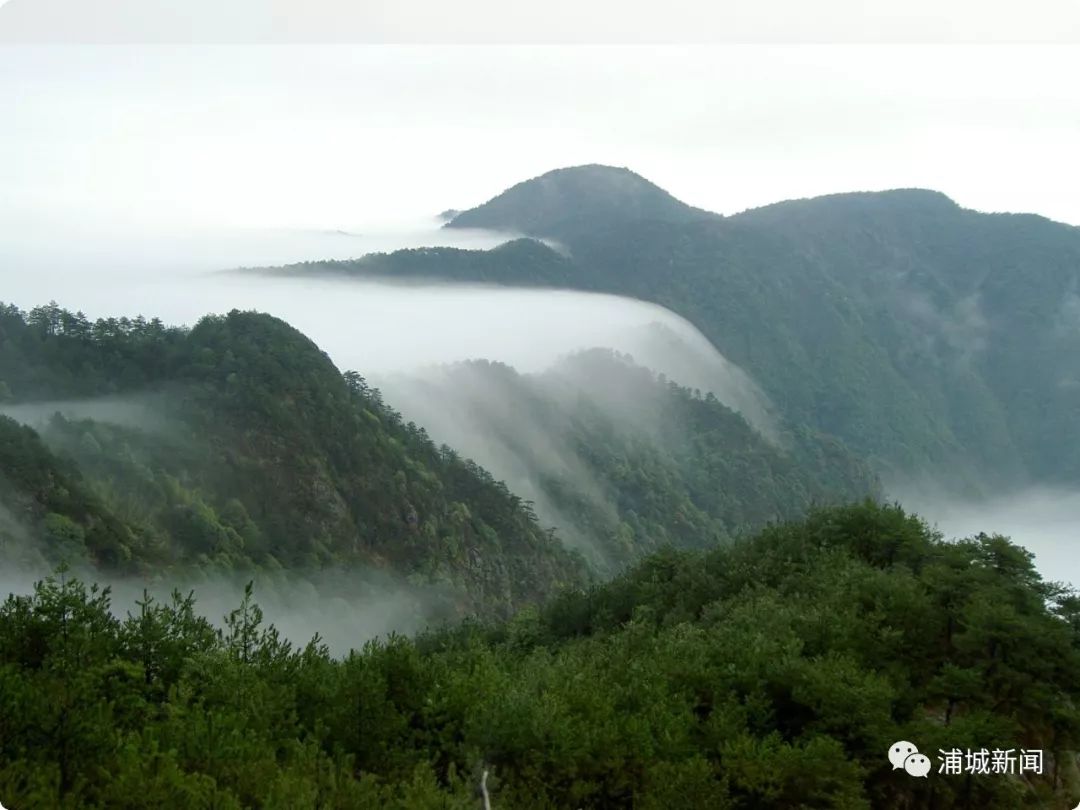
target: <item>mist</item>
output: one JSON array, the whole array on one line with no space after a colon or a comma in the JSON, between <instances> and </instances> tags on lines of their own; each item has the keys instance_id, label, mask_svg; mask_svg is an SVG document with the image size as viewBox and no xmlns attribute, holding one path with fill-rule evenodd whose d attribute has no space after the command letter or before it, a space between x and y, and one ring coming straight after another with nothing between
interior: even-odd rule
<instances>
[{"instance_id":1,"label":"mist","mask_svg":"<svg viewBox=\"0 0 1080 810\"><path fill-rule=\"evenodd\" d=\"M70 420L91 420L138 428L147 431L165 430L169 422L160 410L161 397L151 394L124 396L111 396L72 400L52 400L12 404L8 403L0 404L0 415L9 417L40 432L46 428L50 419L58 413Z\"/></svg>"},{"instance_id":2,"label":"mist","mask_svg":"<svg viewBox=\"0 0 1080 810\"><path fill-rule=\"evenodd\" d=\"M374 377L373 381L404 418L423 426L436 443L446 444L480 464L516 494L532 504L542 525L556 527L562 541L582 554L597 570L605 570L612 563L591 537L589 530L562 512L544 488L544 480L557 480L568 483L580 496L613 520L617 516L613 494L605 491L593 478L586 460L565 434L564 425L552 424L552 418L569 418L571 411L548 408L562 395L586 397L596 402L584 385L574 383L557 388L549 374L520 377L513 369L462 364L451 367L431 367L414 374L400 373ZM613 409L606 412L625 424L630 417ZM639 427L653 429L655 421L651 419ZM602 381L595 381L594 390L602 387ZM643 389L636 392L639 397L649 392Z\"/></svg>"},{"instance_id":3,"label":"mist","mask_svg":"<svg viewBox=\"0 0 1080 810\"><path fill-rule=\"evenodd\" d=\"M1042 487L1033 487L1011 492L1001 492L984 497L947 495L941 489L933 495L933 487L908 485L889 487L890 497L900 501L908 511L916 512L948 539L971 537L980 533L1004 535L1034 554L1034 564L1045 580L1062 582L1080 589L1080 491Z\"/></svg>"},{"instance_id":4,"label":"mist","mask_svg":"<svg viewBox=\"0 0 1080 810\"><path fill-rule=\"evenodd\" d=\"M523 374L503 364L463 363L374 376L370 379L404 418L424 427L435 443L446 444L480 464L533 506L542 525L555 527L564 543L582 553L596 570L610 575L622 567L597 535L596 519L619 524L619 493L595 477L595 447L580 441L583 435L631 437L635 444L650 443L657 452L665 453L671 441L671 400L650 365L667 369L685 385L700 384L726 398L734 410L740 405L752 425L756 418L770 432L773 426L749 377L715 353L700 352L701 347L661 324L654 322L618 335L618 345L642 350L634 355L593 349L564 356L542 370ZM589 514L567 515L557 504L553 491L573 491L580 504L588 504Z\"/></svg>"},{"instance_id":5,"label":"mist","mask_svg":"<svg viewBox=\"0 0 1080 810\"><path fill-rule=\"evenodd\" d=\"M471 229L442 229L443 220L435 216L369 227L367 223L353 222L339 228L226 226L190 225L153 223L124 226L117 222L57 215L26 217L17 214L0 216L0 260L5 268L5 283L22 297L40 298L42 292L58 299L63 290L85 308L108 304L120 284L151 295L160 281L177 276L190 277L240 266L268 266L315 259L349 259L370 253L422 247L447 246L469 249L488 249L518 237L516 233Z\"/></svg>"},{"instance_id":6,"label":"mist","mask_svg":"<svg viewBox=\"0 0 1080 810\"><path fill-rule=\"evenodd\" d=\"M515 237L511 233L442 231L434 219L423 227L407 226L389 230L225 232L107 239L100 234L82 244L36 242L32 251L9 241L0 247L14 273L6 274L3 300L27 309L51 300L93 318L140 314L190 326L206 314L255 309L280 317L313 339L342 370L354 369L384 387L388 404L505 480L511 490L532 501L545 524L557 526L564 541L590 554L583 534L543 496L536 475L557 474L571 481L597 505L608 502L572 449L549 440L542 424L509 410L497 391L476 387L455 398L425 396L413 383L438 367L478 358L502 362L525 375L550 373L564 357L585 349L609 348L629 354L638 363L685 386L711 392L769 439L777 433L772 407L752 377L720 354L693 325L663 307L617 296L573 291L232 273L222 271L241 266L269 266L310 259L351 258L374 250L443 245L486 250ZM412 632L448 616L446 595L426 592L388 576L361 586L356 571L256 582L256 599L286 638L301 645L319 631L337 654L389 631ZM1080 493L1034 490L988 498L954 497L893 487L894 496L952 538L997 531L1034 552L1044 577L1080 584L1080 556L1072 552L1080 534ZM91 418L148 428L154 424L153 409L144 401L109 398L94 401L29 403L4 407L3 412L33 426L59 411L72 418ZM219 578L196 584L200 611L217 621L241 601L243 581ZM514 425L531 454L528 459L487 436L476 420L478 412ZM49 570L40 566L18 571L8 563L0 583L0 593L25 591ZM119 613L131 607L145 583L113 581ZM625 423L633 396L598 398L599 404ZM163 598L179 583L159 582L152 591ZM0 515L0 523L13 531L9 515ZM5 553L5 563L29 560Z\"/></svg>"},{"instance_id":7,"label":"mist","mask_svg":"<svg viewBox=\"0 0 1080 810\"><path fill-rule=\"evenodd\" d=\"M111 612L120 619L138 611L137 603L146 591L155 601L169 603L173 592L194 593L195 612L219 628L224 628L227 615L242 604L246 583L253 582L253 600L263 612L263 629L272 625L295 647L302 647L316 637L338 658L372 640L394 633L413 634L462 616L454 597L461 597L448 588L434 585L417 585L382 571L366 568L244 573L221 573L189 569L177 575L145 577L117 576L76 564L64 576L111 589ZM0 544L6 562L0 574L0 596L32 594L36 582L59 573L33 552L19 554L18 543ZM12 528L10 514L0 506L0 530Z\"/></svg>"},{"instance_id":8,"label":"mist","mask_svg":"<svg viewBox=\"0 0 1080 810\"><path fill-rule=\"evenodd\" d=\"M127 235L90 228L85 234L67 222L51 241L40 233L6 233L0 243L0 258L11 270L1 299L26 309L52 301L92 318L143 315L173 325L192 325L202 317L235 309L263 311L283 319L315 341L340 368L371 375L477 358L498 360L524 372L543 371L561 356L586 348L603 347L629 352L642 363L680 383L706 391L740 412L765 435L775 433L767 399L745 372L724 358L690 323L663 307L617 296L565 290L506 288L490 286L268 275L223 272L237 267L274 266L305 260L354 258L371 252L430 246L489 249L519 236L506 232L442 230L436 217L424 222L372 229L361 226L345 231L269 229L149 230Z\"/></svg>"},{"instance_id":9,"label":"mist","mask_svg":"<svg viewBox=\"0 0 1080 810\"><path fill-rule=\"evenodd\" d=\"M158 602L170 602L173 591L194 592L196 612L218 627L224 627L226 615L240 606L247 582L254 582L254 601L264 612L264 626L275 625L282 637L298 647L307 644L317 634L333 655L341 656L391 632L413 633L462 617L462 594L445 585L416 584L389 572L359 565L348 568L228 571L193 568L152 570L143 575L111 573L90 566L82 548L43 547L39 534L30 530L21 518L0 499L0 601L10 595L31 594L37 581L57 575L60 562L68 567L67 576L112 589L111 612L120 619L137 610L136 602L147 592ZM0 481L0 497L5 494Z\"/></svg>"},{"instance_id":10,"label":"mist","mask_svg":"<svg viewBox=\"0 0 1080 810\"><path fill-rule=\"evenodd\" d=\"M776 434L771 405L749 375L723 357L689 322L662 307L616 296L561 290L267 275L226 271L239 267L272 266L304 260L353 258L369 252L438 245L487 250L518 235L483 231L446 231L434 220L379 230L360 226L342 230L141 230L133 234L62 228L53 241L31 231L0 242L0 256L13 271L6 278L2 299L26 309L52 301L92 318L143 315L173 325L192 325L205 315L235 309L264 311L285 320L319 345L341 370L355 370L377 383L397 375L421 377L434 367L479 358L502 362L523 373L542 374L576 351L600 347L626 352L648 368L686 386L711 392L768 437ZM258 576L255 599L286 638L302 645L318 631L336 654L390 632L413 632L456 615L450 595L385 575L355 570ZM588 553L584 537L532 484L538 474L561 474L602 509L608 500L571 449L551 443L543 424L522 419L497 392L477 387L469 393L492 419L497 413L533 451L534 458L516 460L504 447L485 446L468 404L421 412L400 387L389 386L386 402L504 479L513 491L535 501L544 524L558 526L563 541ZM72 419L90 418L147 430L163 427L152 394L78 401L8 404L0 412L40 429L56 411ZM195 588L199 612L217 622L241 601L245 578L216 575L181 582L102 579L99 572L85 572L85 577L113 587L118 616L132 607L144 588L165 599L174 587ZM25 592L52 570L42 559L6 552L0 592ZM598 400L614 417L630 419L629 395Z\"/></svg>"}]
</instances>

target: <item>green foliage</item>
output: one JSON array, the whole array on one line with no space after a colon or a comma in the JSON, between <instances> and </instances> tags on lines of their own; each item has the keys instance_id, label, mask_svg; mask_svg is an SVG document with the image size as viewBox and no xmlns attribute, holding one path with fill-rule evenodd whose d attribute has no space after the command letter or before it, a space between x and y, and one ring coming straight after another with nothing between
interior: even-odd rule
<instances>
[{"instance_id":1,"label":"green foliage","mask_svg":"<svg viewBox=\"0 0 1080 810\"><path fill-rule=\"evenodd\" d=\"M424 581L447 584L456 592L459 610L504 614L561 586L585 581L584 565L541 527L519 499L477 465L433 444L422 429L404 422L357 373L341 374L314 344L281 321L251 312L204 318L190 331L163 328L157 321L101 321L92 324L51 304L25 315L9 307L2 309L4 371L19 401L110 393L113 403L140 403L151 418L130 418L122 413L113 421L72 420L56 415L40 426L51 453L32 430L0 419L0 465L4 478L0 499L15 516L31 513L26 530L43 538L54 557L81 549L92 563L144 573L193 564L228 569L373 565Z\"/></svg>"},{"instance_id":2,"label":"green foliage","mask_svg":"<svg viewBox=\"0 0 1080 810\"><path fill-rule=\"evenodd\" d=\"M1072 761L1080 741L1080 642L1069 620L1076 598L1039 579L1027 554L999 536L945 543L901 509L868 504L824 510L706 553L671 552L650 557L611 583L564 595L509 622L463 625L410 640L393 636L336 661L317 642L296 650L265 625L250 590L219 632L195 616L191 596L160 605L145 597L125 620L113 618L108 596L61 575L0 606L0 794L14 807L210 807L475 808L483 770L495 808L630 807L922 807L933 793L934 806L1010 808L1065 802L1078 788ZM913 739L927 753L954 747L1044 748L1048 773L1027 780L933 774L925 781L892 771L885 754L896 739Z\"/></svg>"},{"instance_id":3,"label":"green foliage","mask_svg":"<svg viewBox=\"0 0 1080 810\"><path fill-rule=\"evenodd\" d=\"M131 528L118 519L92 490L74 465L56 458L43 444L36 432L0 415L0 519L0 542L5 558L11 562L31 562L36 554L44 553L46 560L77 562L88 558L110 565L120 565L130 557L139 540ZM37 537L45 539L44 545L32 542Z\"/></svg>"},{"instance_id":4,"label":"green foliage","mask_svg":"<svg viewBox=\"0 0 1080 810\"><path fill-rule=\"evenodd\" d=\"M569 286L574 284L577 269L574 263L533 239L515 239L490 250L478 251L444 247L431 247L401 250L388 254L382 253L368 254L358 259L309 261L271 271L287 275L295 273L337 275L341 274L362 277L382 277L420 280L436 278L460 281L517 284L523 278L542 278L546 284Z\"/></svg>"},{"instance_id":5,"label":"green foliage","mask_svg":"<svg viewBox=\"0 0 1080 810\"><path fill-rule=\"evenodd\" d=\"M463 451L475 452L480 463L504 477L517 493L535 503L537 513L605 575L667 544L679 548L706 548L777 521L798 518L814 505L858 500L878 492L875 477L840 446L807 430L769 440L709 393L704 396L659 377L615 351L595 349L566 358L542 374L522 375L502 364L475 360L399 384L392 392L421 410L416 418L461 437Z\"/></svg>"},{"instance_id":6,"label":"green foliage","mask_svg":"<svg viewBox=\"0 0 1080 810\"><path fill-rule=\"evenodd\" d=\"M989 215L963 209L941 194L916 189L837 195L775 204L728 217L702 215L624 169L589 166L556 171L520 184L487 203L457 216L449 226L504 229L562 243L575 266L568 286L625 294L664 305L690 320L729 358L755 376L791 424L808 426L837 437L882 472L904 474L928 472L992 486L1026 479L1080 482L1080 385L1075 362L1080 344L1080 230L1030 215ZM503 283L567 286L565 260L552 251L545 269L538 261L505 270ZM469 278L458 256L454 278Z\"/></svg>"},{"instance_id":7,"label":"green foliage","mask_svg":"<svg viewBox=\"0 0 1080 810\"><path fill-rule=\"evenodd\" d=\"M902 509L869 503L815 510L801 523L784 522L817 504L874 490L874 479L848 446L882 471L979 469L975 479L1080 479L1077 457L1078 241L1074 231L1037 218L980 215L918 190L794 202L723 219L685 206L628 171L586 167L538 178L453 221L454 226L496 226L560 241L563 253L523 239L487 253L430 249L284 269L573 286L638 296L676 309L764 385L785 418L774 447L718 401L650 377L630 405L661 410L648 433L612 421L606 402L556 395L498 366L474 366L539 415L550 441L574 449L600 498L557 470L539 482L540 492L602 546L614 569L653 551L606 585L590 584L581 560L538 522L533 504L396 413L358 373L340 373L308 339L272 317L236 311L180 330L140 318L93 321L52 304L26 312L0 305L0 401L6 406L91 396L143 403L154 419L43 419L38 432L0 416L0 550L5 562L68 560L141 575L190 567L303 571L328 565L373 565L455 589L461 610L485 617L411 639L391 635L337 661L317 639L297 650L265 624L250 587L219 631L198 616L191 593L160 604L145 594L124 620L113 614L108 591L73 580L66 569L0 606L0 796L14 807L476 808L482 772L497 807L1017 807L1063 802L1080 788L1080 597L1040 579L1027 552L994 535L947 543ZM895 739L914 739L922 748L1043 748L1048 756L1043 778L912 778L892 772L884 753ZM494 436L525 455L535 450L510 425L487 419ZM592 355L583 376L617 382Z\"/></svg>"}]
</instances>

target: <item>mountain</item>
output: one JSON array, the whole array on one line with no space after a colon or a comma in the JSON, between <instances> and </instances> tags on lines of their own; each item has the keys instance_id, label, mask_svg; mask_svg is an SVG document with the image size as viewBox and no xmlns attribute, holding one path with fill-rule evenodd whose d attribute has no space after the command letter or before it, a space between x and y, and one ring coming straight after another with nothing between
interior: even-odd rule
<instances>
[{"instance_id":1,"label":"mountain","mask_svg":"<svg viewBox=\"0 0 1080 810\"><path fill-rule=\"evenodd\" d=\"M25 314L9 306L0 310L4 410L34 423L46 445L26 429L2 423L5 482L0 501L24 534L47 545L57 532L80 541L85 562L119 571L164 574L187 567L313 571L329 566L371 567L455 590L462 608L503 614L564 585L585 582L584 564L544 530L523 502L478 466L446 448L438 449L419 428L405 423L357 373L342 374L311 341L281 321L265 315L238 312L203 319L191 330L166 328L156 321L120 320L94 322L50 305Z\"/></svg>"},{"instance_id":2,"label":"mountain","mask_svg":"<svg viewBox=\"0 0 1080 810\"><path fill-rule=\"evenodd\" d=\"M799 516L815 505L877 495L876 477L837 442L802 428L768 438L712 395L692 392L607 349L567 357L544 374L522 375L504 365L478 361L379 381L402 415L384 403L384 394L353 372L342 375L313 343L280 321L248 312L206 318L189 331L142 320L95 323L48 305L26 314L7 307L0 315L4 336L6 401L0 410L36 426L34 450L58 470L65 466L124 528L105 544L83 512L47 507L17 510L44 540L48 560L73 550L48 527L61 519L75 521L86 540L75 560L143 573L158 568L314 570L333 565L370 565L458 588L484 608L511 608L585 579L585 568L606 577L664 545L702 549L773 522ZM584 556L577 561L563 552L564 543ZM27 486L9 488L15 501Z\"/></svg>"},{"instance_id":3,"label":"mountain","mask_svg":"<svg viewBox=\"0 0 1080 810\"><path fill-rule=\"evenodd\" d=\"M545 236L560 240L578 235L583 230L616 223L643 221L682 223L714 219L718 216L684 204L662 189L626 168L616 168L599 165L587 165L552 171L514 186L478 207L458 214L444 227L463 228L479 228L516 232L533 236Z\"/></svg>"},{"instance_id":4,"label":"mountain","mask_svg":"<svg viewBox=\"0 0 1080 810\"><path fill-rule=\"evenodd\" d=\"M576 268L571 286L632 296L665 305L695 324L726 356L750 373L789 420L838 437L890 479L930 474L957 487L994 487L1034 481L1072 484L1080 480L1080 386L1075 359L1080 348L1080 229L1030 215L986 214L963 209L940 193L915 189L837 195L777 204L727 217L699 215L621 169L582 166L528 181L455 219L448 225L497 227L559 242ZM556 283L554 273L535 266L515 268L514 284ZM565 202L566 217L553 210ZM627 195L642 202L625 205Z\"/></svg>"},{"instance_id":5,"label":"mountain","mask_svg":"<svg viewBox=\"0 0 1080 810\"><path fill-rule=\"evenodd\" d=\"M679 548L707 548L773 523L801 516L816 504L855 501L879 493L874 475L840 445L805 431L768 439L710 393L704 395L662 378L623 354L596 348L566 357L542 373L522 374L501 363L474 361L379 379L380 390L410 419L424 426L431 435L477 461L519 495L532 502L543 524L556 526L561 537L590 561L594 569L608 576L648 553L669 545Z\"/></svg>"}]
</instances>

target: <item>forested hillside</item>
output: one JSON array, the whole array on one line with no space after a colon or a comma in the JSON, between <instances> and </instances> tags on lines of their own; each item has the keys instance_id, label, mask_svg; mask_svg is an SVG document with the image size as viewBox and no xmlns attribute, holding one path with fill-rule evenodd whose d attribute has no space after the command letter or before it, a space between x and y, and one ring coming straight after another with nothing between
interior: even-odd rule
<instances>
[{"instance_id":1,"label":"forested hillside","mask_svg":"<svg viewBox=\"0 0 1080 810\"><path fill-rule=\"evenodd\" d=\"M836 441L798 426L768 440L714 397L678 386L610 351L581 352L541 375L523 376L508 367L481 361L386 381L409 421L383 402L383 395L355 373L340 374L310 341L271 317L241 313L206 318L189 332L145 320L91 322L49 305L25 314L10 308L3 311L5 411L36 427L44 440L11 422L5 428L86 490L85 500L122 528L102 535L100 519L50 506L41 495L30 505L26 486L8 486L9 511L46 540L36 557L54 564L59 557L139 573L193 564L211 570L308 570L362 563L466 591L477 608L507 610L596 573L604 576L661 547L705 548L776 521L801 516L810 506L874 496L879 489L873 473ZM17 466L24 445L11 445L7 461ZM442 450L415 423L431 427ZM580 559L564 554L564 545L582 554Z\"/></svg>"},{"instance_id":2,"label":"forested hillside","mask_svg":"<svg viewBox=\"0 0 1080 810\"><path fill-rule=\"evenodd\" d=\"M504 613L564 585L584 582L584 566L543 529L521 499L475 464L447 448L438 449L422 430L404 422L357 373L341 374L315 345L286 324L269 316L238 312L205 318L189 331L142 320L88 321L52 306L39 308L26 315L8 306L0 314L0 371L7 409L26 417L28 403L43 402L36 422L49 449L32 432L5 419L0 425L5 546L28 536L47 559L57 557L58 543L90 564L146 575L191 565L230 570L369 565L456 589L465 608ZM110 405L114 413L95 420L52 415L59 399Z\"/></svg>"},{"instance_id":3,"label":"forested hillside","mask_svg":"<svg viewBox=\"0 0 1080 810\"><path fill-rule=\"evenodd\" d=\"M803 429L767 439L710 393L700 394L659 376L612 350L593 349L564 358L543 373L521 374L504 364L476 361L381 380L380 387L408 416L506 482L512 491L534 502L538 516L602 572L611 573L645 553L670 545L679 548L706 548L777 521L799 517L813 505L856 500L879 493L874 475L838 443Z\"/></svg>"},{"instance_id":4,"label":"forested hillside","mask_svg":"<svg viewBox=\"0 0 1080 810\"><path fill-rule=\"evenodd\" d=\"M1080 347L1077 230L1036 218L975 214L932 192L904 191L793 202L723 218L689 208L627 171L590 167L523 184L450 224L514 229L552 242L518 239L490 252L428 249L280 268L274 271L580 287L637 296L679 311L764 388L779 416L771 436L714 397L679 385L612 351L584 351L534 375L480 360L386 383L387 397L355 371L342 373L308 338L272 316L236 311L175 329L145 318L92 321L51 304L28 312L0 306L0 414L0 486L0 551L5 565L45 568L67 559L83 571L167 580L184 571L381 571L453 594L453 615L475 618L409 639L394 635L337 658L318 640L298 649L264 624L253 593L215 630L190 597L137 603L128 617L65 569L0 608L0 796L13 807L477 808L483 782L495 808L1011 808L1067 805L1080 791L1080 599L1036 573L1030 554L998 535L946 542L899 507L878 504L878 474L934 473L961 487L1025 481L1076 482L1080 415L1074 351ZM1046 769L1022 778L938 774L936 752L953 749L1042 749ZM911 740L936 762L927 780L892 769L885 754L895 740Z\"/></svg>"},{"instance_id":5,"label":"forested hillside","mask_svg":"<svg viewBox=\"0 0 1080 810\"><path fill-rule=\"evenodd\" d=\"M340 274L401 279L435 279L574 288L627 295L661 304L692 321L723 354L753 376L787 420L837 437L889 479L930 475L960 490L972 491L1037 482L1072 483L1080 480L1080 463L1072 449L1080 442L1080 385L1075 358L1080 352L1080 229L1030 215L985 214L963 209L940 193L918 190L847 194L787 202L724 218L686 206L627 169L587 166L555 171L518 185L481 206L459 214L446 226L492 228L550 240L556 249L518 239L490 252L434 248L277 268L274 272Z\"/></svg>"},{"instance_id":6,"label":"forested hillside","mask_svg":"<svg viewBox=\"0 0 1080 810\"><path fill-rule=\"evenodd\" d=\"M239 606L222 633L198 619L190 600L141 604L123 621L108 612L108 597L69 579L46 581L31 597L10 597L0 612L0 794L11 807L159 808L477 808L484 770L492 808L916 808L1069 807L1079 788L1075 754L1080 738L1080 613L1076 599L1041 581L1025 552L998 536L945 544L901 509L867 504L824 511L702 554L668 552L650 558L609 584L573 592L502 624L468 625L411 640L394 636L337 661L316 643L295 650L264 625L251 597ZM955 776L937 773L938 749L1043 749L1043 774ZM885 754L896 740L908 740L931 755L935 770L924 780L893 769Z\"/></svg>"},{"instance_id":7,"label":"forested hillside","mask_svg":"<svg viewBox=\"0 0 1080 810\"><path fill-rule=\"evenodd\" d=\"M118 519L93 492L73 463L56 457L45 447L37 433L7 417L0 416L0 558L8 570L54 566L65 560L83 560L90 556L106 565L117 565L130 549L138 546L137 532L129 525Z\"/></svg>"},{"instance_id":8,"label":"forested hillside","mask_svg":"<svg viewBox=\"0 0 1080 810\"><path fill-rule=\"evenodd\" d=\"M518 232L560 242L577 268L572 286L621 293L663 304L692 321L724 355L752 374L788 419L839 437L881 472L896 477L918 472L975 484L1012 484L1031 481L1075 482L1080 480L1080 388L1076 360L1080 347L1080 229L1029 215L984 214L963 209L939 193L916 190L840 195L782 203L728 217L709 216L676 203L629 170L588 166L556 171L524 183L451 221L447 227L484 227ZM535 261L517 268L517 284L562 285L553 254L543 269ZM583 184L595 190L581 197Z\"/></svg>"}]
</instances>

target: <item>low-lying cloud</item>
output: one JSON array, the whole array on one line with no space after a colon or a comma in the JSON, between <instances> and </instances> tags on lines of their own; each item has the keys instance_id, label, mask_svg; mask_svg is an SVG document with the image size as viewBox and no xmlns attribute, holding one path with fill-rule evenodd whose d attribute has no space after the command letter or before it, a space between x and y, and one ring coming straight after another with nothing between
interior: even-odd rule
<instances>
[{"instance_id":1,"label":"low-lying cloud","mask_svg":"<svg viewBox=\"0 0 1080 810\"><path fill-rule=\"evenodd\" d=\"M565 354L592 347L612 348L632 354L641 363L685 385L712 392L768 436L775 432L765 396L742 370L725 359L691 324L663 307L617 296L565 290L509 288L478 285L424 284L355 279L287 277L216 272L236 266L275 265L310 259L346 258L399 248L446 245L479 249L495 247L516 235L487 231L445 231L434 221L379 233L287 230L150 233L125 237L92 231L73 245L67 239L15 241L0 249L0 256L14 271L2 299L27 309L54 299L66 309L85 312L90 318L140 314L172 324L194 324L201 316L237 309L262 311L280 317L313 339L343 369L354 369L366 376L479 358L501 361L525 372L542 371ZM70 225L57 235L71 236Z\"/></svg>"},{"instance_id":2,"label":"low-lying cloud","mask_svg":"<svg viewBox=\"0 0 1080 810\"><path fill-rule=\"evenodd\" d=\"M282 231L120 236L89 233L86 240L13 240L0 247L0 255L13 270L2 298L25 309L53 300L90 318L144 315L172 324L194 324L201 316L235 309L264 311L283 319L313 339L342 370L353 369L374 380L476 358L499 361L525 373L543 373L564 356L598 346L628 353L642 364L684 385L706 391L740 412L766 436L775 434L769 403L747 374L724 358L691 324L660 306L614 296L562 290L273 276L218 272L231 267L284 264L301 260L354 257L371 251L437 245L487 249L513 238L513 234L444 231L428 226L368 236L362 228L345 231ZM448 595L373 572L358 577L357 572L289 573L285 576L262 575L256 583L257 602L288 639L304 644L317 630L338 653L388 631L411 632L448 616ZM146 428L153 425L154 404L129 397L6 405L2 412L39 427L58 410L73 419L89 418ZM217 578L150 583L153 594L165 598L173 587L194 588L203 614L216 620L240 603L244 578ZM544 471L558 471L603 505L604 499L570 448L545 445L543 425L519 422L532 448L543 448ZM458 414L433 410L416 419L452 444L478 432ZM0 592L25 591L50 570L39 560L22 560L20 571L8 564ZM119 613L131 608L146 582L111 580ZM532 470L504 465L499 472L527 498ZM536 505L573 540L573 526L551 504ZM498 450L463 441L465 454L474 453L481 462L502 458ZM626 404L610 397L602 404L615 414ZM490 413L499 411L498 392L488 392ZM9 521L8 538L15 537L15 522ZM398 408L391 390L385 400ZM517 414L503 414L513 424Z\"/></svg>"},{"instance_id":3,"label":"low-lying cloud","mask_svg":"<svg viewBox=\"0 0 1080 810\"><path fill-rule=\"evenodd\" d=\"M950 539L969 537L982 533L1005 535L1034 554L1036 567L1046 580L1064 582L1080 589L1080 491L1035 487L1013 493L998 493L988 497L952 497L931 494L927 488L893 488L890 493L909 510L917 513Z\"/></svg>"},{"instance_id":4,"label":"low-lying cloud","mask_svg":"<svg viewBox=\"0 0 1080 810\"><path fill-rule=\"evenodd\" d=\"M40 432L47 427L50 420L58 413L70 420L82 420L86 419L148 430L157 430L165 428L169 422L160 409L160 398L154 395L108 396L85 399L63 400L51 400L21 403L0 403L0 416L7 416Z\"/></svg>"},{"instance_id":5,"label":"low-lying cloud","mask_svg":"<svg viewBox=\"0 0 1080 810\"><path fill-rule=\"evenodd\" d=\"M111 610L119 619L137 611L137 602L146 590L157 602L169 602L174 589L185 595L194 592L196 612L221 629L229 613L241 605L246 583L253 582L253 599L263 612L265 626L273 625L293 646L302 647L317 635L335 656L343 656L372 640L394 632L412 634L457 617L453 593L443 587L414 585L387 573L370 569L331 569L312 572L295 571L224 574L188 571L177 577L143 579L110 575L101 571L75 567L65 575L112 589ZM36 582L57 572L42 561L14 556L14 550L0 545L6 562L0 577L0 598L31 593ZM0 508L0 522L6 517Z\"/></svg>"}]
</instances>

